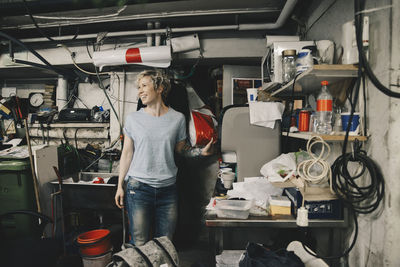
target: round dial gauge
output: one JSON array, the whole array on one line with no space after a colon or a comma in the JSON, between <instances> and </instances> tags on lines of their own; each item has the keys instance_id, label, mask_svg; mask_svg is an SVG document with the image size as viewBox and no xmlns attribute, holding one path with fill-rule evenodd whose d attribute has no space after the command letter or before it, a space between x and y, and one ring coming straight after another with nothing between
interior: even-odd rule
<instances>
[{"instance_id":1,"label":"round dial gauge","mask_svg":"<svg viewBox=\"0 0 400 267\"><path fill-rule=\"evenodd\" d=\"M38 107L41 106L44 102L43 94L39 93L35 93L31 95L29 100L30 104L34 107Z\"/></svg>"}]
</instances>

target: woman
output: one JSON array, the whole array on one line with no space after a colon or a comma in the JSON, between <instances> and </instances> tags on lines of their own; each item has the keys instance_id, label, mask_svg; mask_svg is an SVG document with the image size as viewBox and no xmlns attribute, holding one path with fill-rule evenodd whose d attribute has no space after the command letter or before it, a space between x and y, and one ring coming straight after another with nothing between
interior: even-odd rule
<instances>
[{"instance_id":1,"label":"woman","mask_svg":"<svg viewBox=\"0 0 400 267\"><path fill-rule=\"evenodd\" d=\"M167 236L172 239L177 219L177 196L176 179L177 169L174 159L174 151L188 157L201 156L207 156L212 154L211 150L212 140L202 149L189 147L186 143L186 125L184 115L167 106L164 102L170 88L170 82L159 70L141 72L137 78L138 96L146 107L128 115L125 122L124 133L124 145L121 156L118 186L115 198L116 205L120 208L124 207L124 197L127 208L130 224L131 243L137 246L144 245L150 238L150 230L154 224L154 237ZM125 192L123 188L124 180L127 180Z\"/></svg>"}]
</instances>

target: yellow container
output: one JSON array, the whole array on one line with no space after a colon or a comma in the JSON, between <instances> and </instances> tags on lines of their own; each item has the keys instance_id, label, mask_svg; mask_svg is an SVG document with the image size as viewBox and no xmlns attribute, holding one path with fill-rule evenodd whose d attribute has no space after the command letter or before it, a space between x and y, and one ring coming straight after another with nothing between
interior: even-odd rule
<instances>
[{"instance_id":1,"label":"yellow container","mask_svg":"<svg viewBox=\"0 0 400 267\"><path fill-rule=\"evenodd\" d=\"M287 196L271 196L269 197L270 209L270 214L273 215L291 215L291 203Z\"/></svg>"}]
</instances>

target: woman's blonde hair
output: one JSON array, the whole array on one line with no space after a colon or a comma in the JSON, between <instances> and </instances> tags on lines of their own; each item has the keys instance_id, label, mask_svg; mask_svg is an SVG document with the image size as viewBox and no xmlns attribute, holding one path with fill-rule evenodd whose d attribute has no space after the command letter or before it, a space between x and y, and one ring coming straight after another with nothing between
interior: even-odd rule
<instances>
[{"instance_id":1,"label":"woman's blonde hair","mask_svg":"<svg viewBox=\"0 0 400 267\"><path fill-rule=\"evenodd\" d=\"M162 94L162 98L165 104L169 92L171 88L170 79L169 81L168 77L159 70L155 69L156 70L145 70L138 74L136 81L136 85L139 86L139 82L142 78L146 77L150 77L151 80L153 84L155 90L162 86L163 88Z\"/></svg>"}]
</instances>

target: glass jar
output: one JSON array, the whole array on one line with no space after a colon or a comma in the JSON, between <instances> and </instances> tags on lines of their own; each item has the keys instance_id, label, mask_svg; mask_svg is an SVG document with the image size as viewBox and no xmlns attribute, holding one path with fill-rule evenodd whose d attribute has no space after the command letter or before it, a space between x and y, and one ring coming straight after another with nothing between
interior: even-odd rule
<instances>
[{"instance_id":1,"label":"glass jar","mask_svg":"<svg viewBox=\"0 0 400 267\"><path fill-rule=\"evenodd\" d=\"M282 83L284 84L289 82L294 79L296 72L296 63L295 65L296 59L296 50L284 50L282 53Z\"/></svg>"}]
</instances>

